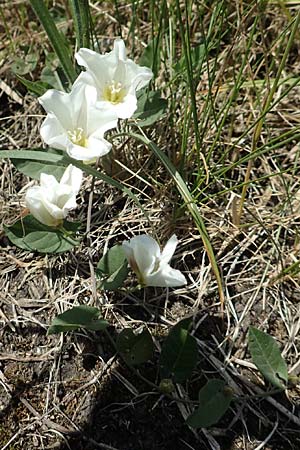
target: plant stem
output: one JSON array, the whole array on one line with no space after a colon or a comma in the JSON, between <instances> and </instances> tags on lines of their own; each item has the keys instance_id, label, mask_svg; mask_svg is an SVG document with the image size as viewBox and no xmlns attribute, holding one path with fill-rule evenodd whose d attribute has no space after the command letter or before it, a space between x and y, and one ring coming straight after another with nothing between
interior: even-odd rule
<instances>
[{"instance_id":1,"label":"plant stem","mask_svg":"<svg viewBox=\"0 0 300 450\"><path fill-rule=\"evenodd\" d=\"M91 186L91 190L89 196L88 209L87 214L86 235L86 236L88 243L88 251L89 265L91 278L93 302L96 306L97 302L97 292L96 279L94 267L93 263L93 259L91 251L92 241L90 236L91 218L91 214L93 202L93 197L95 181L95 177L93 175Z\"/></svg>"}]
</instances>

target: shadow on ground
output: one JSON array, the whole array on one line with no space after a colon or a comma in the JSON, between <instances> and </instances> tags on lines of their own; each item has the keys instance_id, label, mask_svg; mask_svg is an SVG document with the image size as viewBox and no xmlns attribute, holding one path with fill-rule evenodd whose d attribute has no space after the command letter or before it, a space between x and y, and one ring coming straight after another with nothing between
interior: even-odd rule
<instances>
[{"instance_id":1,"label":"shadow on ground","mask_svg":"<svg viewBox=\"0 0 300 450\"><path fill-rule=\"evenodd\" d=\"M93 336L74 333L71 339L67 339L58 365L52 360L31 363L11 361L1 361L1 367L6 379L13 388L10 393L10 399L2 410L0 416L0 443L3 447L17 450L34 448L33 437L38 435L45 448L54 448L58 450L95 450L99 448L110 450L173 450L198 449L209 450L213 448L224 450L254 450L265 440L264 450L298 450L300 446L300 431L264 399L247 402L234 402L231 409L217 425L207 430L192 430L183 422L184 406L155 392L145 383L135 375L118 359L113 358L114 352L102 333ZM201 353L198 368L193 379L183 387L195 401L199 389L209 377L220 377ZM197 332L199 339L212 345L211 337L215 336L220 343L222 336L223 322L215 316L205 315ZM39 346L45 344L47 338L40 328L30 328L23 332L24 346L27 339L35 339ZM46 420L41 420L20 400L23 399L42 416L47 401L51 401L46 417L59 427L55 430ZM141 374L156 383L157 372L154 364L149 363L141 367ZM291 411L291 404L282 396L275 399ZM99 355L106 361L112 361L104 370L99 361ZM13 447L6 447L7 443L17 432L19 437L12 442ZM11 331L6 331L5 342L11 338ZM215 346L215 356L221 359L221 355ZM74 350L76 346L81 348L81 354ZM91 382L95 373L101 376ZM299 400L292 413L297 414L296 408L299 404ZM52 375L58 366L55 379ZM71 432L62 432L63 427Z\"/></svg>"},{"instance_id":2,"label":"shadow on ground","mask_svg":"<svg viewBox=\"0 0 300 450\"><path fill-rule=\"evenodd\" d=\"M185 408L173 401L154 392L149 391L149 387L131 373L119 360L107 376L104 384L100 383L93 401L92 406L84 424L80 424L80 431L70 435L58 450L94 450L101 448L123 450L166 450L205 449L219 448L223 450L235 450L241 448L245 450L254 449L265 440L267 444L261 448L272 450L296 450L300 448L300 431L268 403L263 399L252 402L234 403L231 410L227 412L218 425L207 430L191 430L184 422L182 412ZM220 318L208 315L201 323L201 330L198 337L207 342L212 334L220 341L224 324ZM204 381L200 375L183 387L190 392L190 397L196 400L198 391ZM220 377L203 357L199 364L205 374L205 380L209 377ZM156 376L155 368L149 364L142 369L143 375L154 381ZM290 405L284 396L280 396L276 399L290 409ZM222 356L216 351L217 357ZM139 393L132 392L135 388ZM130 380L127 386L125 380Z\"/></svg>"}]
</instances>

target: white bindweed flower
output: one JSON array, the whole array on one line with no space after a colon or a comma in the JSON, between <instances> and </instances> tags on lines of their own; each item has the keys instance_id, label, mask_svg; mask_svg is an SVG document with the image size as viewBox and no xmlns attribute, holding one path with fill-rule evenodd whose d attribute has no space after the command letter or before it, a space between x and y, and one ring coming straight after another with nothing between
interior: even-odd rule
<instances>
[{"instance_id":1,"label":"white bindweed flower","mask_svg":"<svg viewBox=\"0 0 300 450\"><path fill-rule=\"evenodd\" d=\"M26 205L32 215L40 222L48 226L56 227L62 224L68 213L72 209L76 208L76 196L80 189L83 174L81 170L71 165L69 165L66 169L59 183L54 176L43 173L40 176L40 186L35 186L28 189L25 197Z\"/></svg>"},{"instance_id":2,"label":"white bindweed flower","mask_svg":"<svg viewBox=\"0 0 300 450\"><path fill-rule=\"evenodd\" d=\"M102 55L86 48L82 48L75 55L78 64L86 68L86 72L81 73L75 83L82 82L96 87L98 98L97 107L105 107L115 111L118 117L123 119L130 118L137 108L137 103L136 92L148 84L153 75L152 71L146 67L142 67L126 57L126 51L124 42L120 39L116 39L114 43L114 47L112 51Z\"/></svg>"},{"instance_id":3,"label":"white bindweed flower","mask_svg":"<svg viewBox=\"0 0 300 450\"><path fill-rule=\"evenodd\" d=\"M136 274L141 285L161 287L174 287L181 286L186 284L186 280L183 274L178 270L171 268L169 263L175 251L178 241L175 234L169 239L162 252L160 250L158 243L151 237L145 234L131 238L129 241L124 241L122 244L125 254L131 268Z\"/></svg>"},{"instance_id":4,"label":"white bindweed flower","mask_svg":"<svg viewBox=\"0 0 300 450\"><path fill-rule=\"evenodd\" d=\"M104 139L104 132L117 126L117 117L114 111L105 109L100 109L95 107L97 99L97 92L95 87L77 83L69 94L55 90L48 90L43 96L39 98L39 101L48 114L41 127L41 135L44 141L52 147L66 151L70 157L87 163L93 162L98 158L108 153L111 148L111 144Z\"/></svg>"}]
</instances>

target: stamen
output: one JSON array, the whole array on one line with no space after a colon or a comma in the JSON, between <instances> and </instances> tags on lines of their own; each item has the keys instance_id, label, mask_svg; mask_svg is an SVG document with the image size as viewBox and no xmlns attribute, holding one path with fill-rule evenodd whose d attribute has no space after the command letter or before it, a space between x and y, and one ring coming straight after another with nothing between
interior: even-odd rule
<instances>
[{"instance_id":1,"label":"stamen","mask_svg":"<svg viewBox=\"0 0 300 450\"><path fill-rule=\"evenodd\" d=\"M111 84L106 85L103 92L103 96L106 101L108 101L113 104L117 104L123 101L124 98L126 94L126 91L120 82L116 82L113 80Z\"/></svg>"},{"instance_id":2,"label":"stamen","mask_svg":"<svg viewBox=\"0 0 300 450\"><path fill-rule=\"evenodd\" d=\"M72 143L78 145L82 147L87 147L88 143L88 141L84 133L83 129L79 127L72 131L68 131L68 136Z\"/></svg>"}]
</instances>

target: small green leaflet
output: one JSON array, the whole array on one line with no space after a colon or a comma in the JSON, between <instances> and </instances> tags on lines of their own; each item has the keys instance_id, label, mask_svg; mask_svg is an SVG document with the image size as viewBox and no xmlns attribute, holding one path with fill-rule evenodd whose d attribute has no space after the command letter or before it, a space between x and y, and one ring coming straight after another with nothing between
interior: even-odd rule
<instances>
[{"instance_id":1,"label":"small green leaflet","mask_svg":"<svg viewBox=\"0 0 300 450\"><path fill-rule=\"evenodd\" d=\"M128 365L138 365L143 363L147 361L153 357L154 350L154 346L151 334L146 328L141 332L137 334L130 328L126 328L118 335L116 345L118 351Z\"/></svg>"},{"instance_id":2,"label":"small green leaflet","mask_svg":"<svg viewBox=\"0 0 300 450\"><path fill-rule=\"evenodd\" d=\"M168 104L166 99L163 99L158 91L154 92L147 92L147 90L141 90L138 94L138 106L137 110L133 116L133 117L137 122L137 126L142 127L149 126L153 124L157 121L163 118L164 114L165 115Z\"/></svg>"},{"instance_id":3,"label":"small green leaflet","mask_svg":"<svg viewBox=\"0 0 300 450\"><path fill-rule=\"evenodd\" d=\"M75 246L79 245L79 241L74 239L72 235L80 225L79 223L64 222L64 228L67 232L65 234L59 229L49 227L38 222L32 215L28 215L11 226L4 226L4 228L6 235L11 242L18 247L30 251L36 251L42 253L59 253L67 251L71 249Z\"/></svg>"},{"instance_id":4,"label":"small green leaflet","mask_svg":"<svg viewBox=\"0 0 300 450\"><path fill-rule=\"evenodd\" d=\"M37 64L39 57L38 53L28 53L28 54L22 57L16 57L14 61L11 66L11 69L15 74L20 75L24 75L34 70Z\"/></svg>"},{"instance_id":5,"label":"small green leaflet","mask_svg":"<svg viewBox=\"0 0 300 450\"><path fill-rule=\"evenodd\" d=\"M191 62L194 69L195 69L202 66L206 53L207 50L205 44L200 44L195 47L191 49ZM186 71L186 65L185 56L183 55L174 65L174 70L178 73L180 73ZM208 48L212 49L213 47L214 46L210 43Z\"/></svg>"},{"instance_id":6,"label":"small green leaflet","mask_svg":"<svg viewBox=\"0 0 300 450\"><path fill-rule=\"evenodd\" d=\"M115 290L121 287L124 281L128 274L128 263L121 245L115 245L107 251L103 257L100 260L97 266L96 273L101 279L101 288L108 290Z\"/></svg>"},{"instance_id":7,"label":"small green leaflet","mask_svg":"<svg viewBox=\"0 0 300 450\"><path fill-rule=\"evenodd\" d=\"M154 76L154 78L156 78L157 72L157 67L160 63L160 55L158 49L159 40L157 36L152 40L151 40L145 49L143 53L139 59L139 65L148 67L153 70Z\"/></svg>"},{"instance_id":8,"label":"small green leaflet","mask_svg":"<svg viewBox=\"0 0 300 450\"><path fill-rule=\"evenodd\" d=\"M261 331L254 327L249 328L248 340L249 350L254 363L265 378L276 387L280 389L285 389L288 381L288 375L287 366L285 360L282 358L280 350L276 342L273 337L262 331Z\"/></svg>"},{"instance_id":9,"label":"small green leaflet","mask_svg":"<svg viewBox=\"0 0 300 450\"><path fill-rule=\"evenodd\" d=\"M79 328L83 328L94 331L102 331L109 325L107 321L99 318L101 312L96 308L88 306L83 305L81 306L76 306L54 318L51 325L48 330L48 335L53 334L75 330Z\"/></svg>"},{"instance_id":10,"label":"small green leaflet","mask_svg":"<svg viewBox=\"0 0 300 450\"><path fill-rule=\"evenodd\" d=\"M199 406L187 419L187 424L194 428L205 428L213 425L217 423L229 408L233 395L232 391L226 384L224 380L213 379L208 381L204 387L199 390Z\"/></svg>"},{"instance_id":11,"label":"small green leaflet","mask_svg":"<svg viewBox=\"0 0 300 450\"><path fill-rule=\"evenodd\" d=\"M188 331L191 324L191 318L187 319L184 319L174 326L170 331L162 346L159 364L160 364L160 371L161 377L166 379L171 378L177 383L181 383L190 377L197 363L198 355L197 343L194 337Z\"/></svg>"}]
</instances>

